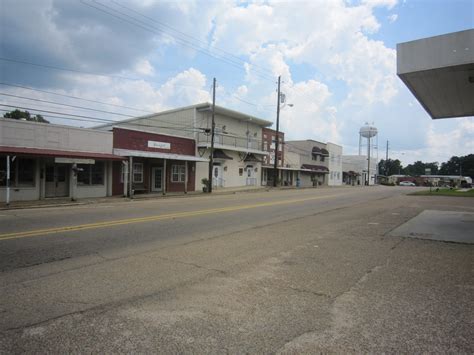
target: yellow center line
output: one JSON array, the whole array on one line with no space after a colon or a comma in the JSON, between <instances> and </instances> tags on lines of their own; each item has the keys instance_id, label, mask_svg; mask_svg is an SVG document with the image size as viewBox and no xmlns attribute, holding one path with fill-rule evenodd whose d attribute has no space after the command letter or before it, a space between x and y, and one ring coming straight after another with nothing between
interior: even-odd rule
<instances>
[{"instance_id":1,"label":"yellow center line","mask_svg":"<svg viewBox=\"0 0 474 355\"><path fill-rule=\"evenodd\" d=\"M236 206L201 210L184 212L179 212L167 214L144 217L108 221L72 226L59 227L11 233L0 234L0 240L16 239L21 238L65 232L71 232L92 229L109 227L130 224L157 221L169 219L189 217L217 213L222 213L248 209L298 203L321 199L325 199L333 197L341 196L341 194L332 194L334 195L329 195L303 198L297 199L278 201Z\"/></svg>"}]
</instances>

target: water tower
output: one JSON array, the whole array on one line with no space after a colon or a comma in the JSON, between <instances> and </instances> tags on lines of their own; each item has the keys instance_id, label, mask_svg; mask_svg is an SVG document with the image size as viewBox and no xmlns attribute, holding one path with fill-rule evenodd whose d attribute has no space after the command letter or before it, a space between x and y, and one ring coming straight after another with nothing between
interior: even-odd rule
<instances>
[{"instance_id":1,"label":"water tower","mask_svg":"<svg viewBox=\"0 0 474 355\"><path fill-rule=\"evenodd\" d=\"M367 149L367 165L366 184L369 185L370 183L370 161L371 157L376 156L376 160L378 161L378 131L374 124L370 124L366 122L364 126L360 128L359 135L359 155L363 155L362 154L363 149L366 145Z\"/></svg>"}]
</instances>

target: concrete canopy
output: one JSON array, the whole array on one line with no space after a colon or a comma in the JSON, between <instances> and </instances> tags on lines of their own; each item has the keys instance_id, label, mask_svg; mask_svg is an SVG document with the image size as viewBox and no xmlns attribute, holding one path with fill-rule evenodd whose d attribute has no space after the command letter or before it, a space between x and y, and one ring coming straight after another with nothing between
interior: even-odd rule
<instances>
[{"instance_id":1,"label":"concrete canopy","mask_svg":"<svg viewBox=\"0 0 474 355\"><path fill-rule=\"evenodd\" d=\"M397 74L433 119L459 117L474 116L474 29L397 44Z\"/></svg>"}]
</instances>

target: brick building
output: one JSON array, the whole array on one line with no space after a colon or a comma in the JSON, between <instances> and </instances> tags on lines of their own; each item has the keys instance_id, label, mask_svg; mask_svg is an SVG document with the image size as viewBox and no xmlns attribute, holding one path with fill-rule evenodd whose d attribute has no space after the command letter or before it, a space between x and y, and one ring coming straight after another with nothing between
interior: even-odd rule
<instances>
[{"instance_id":1,"label":"brick building","mask_svg":"<svg viewBox=\"0 0 474 355\"><path fill-rule=\"evenodd\" d=\"M146 193L187 192L196 190L195 178L196 168L196 162L207 162L207 159L195 156L196 145L193 139L172 136L131 129L126 129L113 127L113 154L127 158L124 163L116 162L113 167L113 195L132 195L138 193Z\"/></svg>"}]
</instances>

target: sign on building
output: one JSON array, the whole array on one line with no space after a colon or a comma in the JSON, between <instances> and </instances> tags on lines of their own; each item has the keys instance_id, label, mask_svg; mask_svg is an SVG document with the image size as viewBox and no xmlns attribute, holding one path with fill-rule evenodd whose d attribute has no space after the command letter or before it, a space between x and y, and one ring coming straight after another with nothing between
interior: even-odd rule
<instances>
[{"instance_id":1,"label":"sign on building","mask_svg":"<svg viewBox=\"0 0 474 355\"><path fill-rule=\"evenodd\" d=\"M165 149L170 150L171 148L171 147L170 143L165 142L153 141L148 141L148 148L152 148Z\"/></svg>"}]
</instances>

